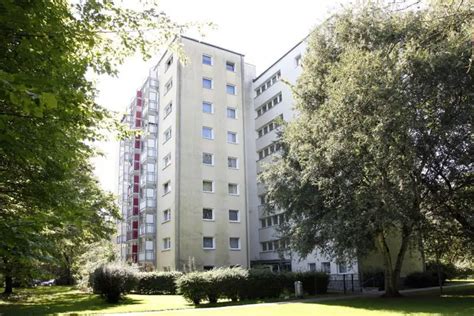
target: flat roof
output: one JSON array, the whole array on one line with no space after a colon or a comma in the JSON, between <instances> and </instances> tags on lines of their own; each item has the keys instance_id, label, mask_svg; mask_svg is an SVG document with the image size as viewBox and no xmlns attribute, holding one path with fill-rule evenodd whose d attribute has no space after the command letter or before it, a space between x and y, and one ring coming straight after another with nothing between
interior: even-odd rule
<instances>
[{"instance_id":1,"label":"flat roof","mask_svg":"<svg viewBox=\"0 0 474 316\"><path fill-rule=\"evenodd\" d=\"M181 36L181 37L189 40L203 44L211 47L215 48L232 53L244 57L242 56L246 56L245 55L228 49L221 47L205 42L192 38L182 35Z\"/></svg>"},{"instance_id":2,"label":"flat roof","mask_svg":"<svg viewBox=\"0 0 474 316\"><path fill-rule=\"evenodd\" d=\"M278 59L272 64L268 67L262 72L254 79L253 78L253 82L257 81L260 77L264 75L270 69L279 62L303 42L306 40L309 35L308 35L301 40L295 45L285 53Z\"/></svg>"}]
</instances>

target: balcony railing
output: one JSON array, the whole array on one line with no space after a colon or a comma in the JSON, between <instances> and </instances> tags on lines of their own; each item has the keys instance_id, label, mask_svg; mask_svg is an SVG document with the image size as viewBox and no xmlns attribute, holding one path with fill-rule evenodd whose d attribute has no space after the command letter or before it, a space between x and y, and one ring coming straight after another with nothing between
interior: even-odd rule
<instances>
[{"instance_id":1,"label":"balcony railing","mask_svg":"<svg viewBox=\"0 0 474 316\"><path fill-rule=\"evenodd\" d=\"M127 241L132 240L138 239L138 230L132 230L127 232Z\"/></svg>"},{"instance_id":2,"label":"balcony railing","mask_svg":"<svg viewBox=\"0 0 474 316\"><path fill-rule=\"evenodd\" d=\"M155 224L145 224L140 226L139 231L140 236L146 235L149 234L155 234Z\"/></svg>"},{"instance_id":3,"label":"balcony railing","mask_svg":"<svg viewBox=\"0 0 474 316\"><path fill-rule=\"evenodd\" d=\"M154 250L147 250L144 252L140 252L138 255L138 260L141 261L151 261L155 259L155 254Z\"/></svg>"},{"instance_id":4,"label":"balcony railing","mask_svg":"<svg viewBox=\"0 0 474 316\"><path fill-rule=\"evenodd\" d=\"M120 236L117 236L116 241L117 244L121 244L126 242L126 236L122 235L118 235Z\"/></svg>"},{"instance_id":5,"label":"balcony railing","mask_svg":"<svg viewBox=\"0 0 474 316\"><path fill-rule=\"evenodd\" d=\"M142 176L140 179L140 184L142 187L146 185L151 186L156 186L155 173L147 173L146 175L142 175Z\"/></svg>"},{"instance_id":6,"label":"balcony railing","mask_svg":"<svg viewBox=\"0 0 474 316\"><path fill-rule=\"evenodd\" d=\"M156 210L156 199L152 198L146 198L148 199L143 199L140 204L140 211L151 210Z\"/></svg>"}]
</instances>

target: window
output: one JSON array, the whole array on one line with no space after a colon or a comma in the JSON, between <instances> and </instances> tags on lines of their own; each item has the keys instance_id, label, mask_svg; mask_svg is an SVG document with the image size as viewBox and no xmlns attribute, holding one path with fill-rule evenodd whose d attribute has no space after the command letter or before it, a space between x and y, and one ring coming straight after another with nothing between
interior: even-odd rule
<instances>
[{"instance_id":1,"label":"window","mask_svg":"<svg viewBox=\"0 0 474 316\"><path fill-rule=\"evenodd\" d=\"M237 143L237 133L233 132L227 132L227 142L230 143L235 143L233 144Z\"/></svg>"},{"instance_id":2,"label":"window","mask_svg":"<svg viewBox=\"0 0 474 316\"><path fill-rule=\"evenodd\" d=\"M215 249L214 241L214 237L203 237L203 248L206 249Z\"/></svg>"},{"instance_id":3,"label":"window","mask_svg":"<svg viewBox=\"0 0 474 316\"><path fill-rule=\"evenodd\" d=\"M279 93L278 94L268 100L263 104L256 109L257 114L257 118L258 117L262 115L278 104L282 101L282 95L283 94Z\"/></svg>"},{"instance_id":4,"label":"window","mask_svg":"<svg viewBox=\"0 0 474 316\"><path fill-rule=\"evenodd\" d=\"M226 69L229 71L235 72L235 63L228 61L226 63Z\"/></svg>"},{"instance_id":5,"label":"window","mask_svg":"<svg viewBox=\"0 0 474 316\"><path fill-rule=\"evenodd\" d=\"M239 222L240 220L239 215L239 211L237 210L229 210L229 221L234 222Z\"/></svg>"},{"instance_id":6,"label":"window","mask_svg":"<svg viewBox=\"0 0 474 316\"><path fill-rule=\"evenodd\" d=\"M207 180L203 180L202 184L203 186L203 192L210 192L210 193L214 192L214 188L213 181Z\"/></svg>"},{"instance_id":7,"label":"window","mask_svg":"<svg viewBox=\"0 0 474 316\"><path fill-rule=\"evenodd\" d=\"M165 67L165 72L169 69L173 62L173 56L170 56L166 62Z\"/></svg>"},{"instance_id":8,"label":"window","mask_svg":"<svg viewBox=\"0 0 474 316\"><path fill-rule=\"evenodd\" d=\"M231 107L227 107L227 117L230 118L234 119L238 118L236 116L236 109Z\"/></svg>"},{"instance_id":9,"label":"window","mask_svg":"<svg viewBox=\"0 0 474 316\"><path fill-rule=\"evenodd\" d=\"M163 135L164 139L164 142L162 143L166 143L170 138L171 140L172 134L172 132L171 127L169 128L165 131Z\"/></svg>"},{"instance_id":10,"label":"window","mask_svg":"<svg viewBox=\"0 0 474 316\"><path fill-rule=\"evenodd\" d=\"M214 220L214 214L213 209L207 208L203 208L202 217L203 220L210 220L210 221Z\"/></svg>"},{"instance_id":11,"label":"window","mask_svg":"<svg viewBox=\"0 0 474 316\"><path fill-rule=\"evenodd\" d=\"M260 204L261 205L263 205L267 202L265 201L266 197L265 194L260 195L258 196Z\"/></svg>"},{"instance_id":12,"label":"window","mask_svg":"<svg viewBox=\"0 0 474 316\"><path fill-rule=\"evenodd\" d=\"M226 90L227 94L236 95L236 87L235 85L227 84L226 86Z\"/></svg>"},{"instance_id":13,"label":"window","mask_svg":"<svg viewBox=\"0 0 474 316\"><path fill-rule=\"evenodd\" d=\"M309 270L309 271L313 272L316 271L316 263L310 263L308 264Z\"/></svg>"},{"instance_id":14,"label":"window","mask_svg":"<svg viewBox=\"0 0 474 316\"><path fill-rule=\"evenodd\" d=\"M202 110L204 113L208 113L212 114L214 111L213 112L213 107L212 103L208 102L203 102L202 105Z\"/></svg>"},{"instance_id":15,"label":"window","mask_svg":"<svg viewBox=\"0 0 474 316\"><path fill-rule=\"evenodd\" d=\"M237 158L233 157L228 157L228 168L235 169L239 168L238 167L238 162Z\"/></svg>"},{"instance_id":16,"label":"window","mask_svg":"<svg viewBox=\"0 0 474 316\"><path fill-rule=\"evenodd\" d=\"M301 64L301 54L300 54L296 56L295 59L295 63L296 67L300 66Z\"/></svg>"},{"instance_id":17,"label":"window","mask_svg":"<svg viewBox=\"0 0 474 316\"><path fill-rule=\"evenodd\" d=\"M203 78L202 80L202 84L203 88L210 89L214 88L213 87L213 84L212 79L207 78Z\"/></svg>"},{"instance_id":18,"label":"window","mask_svg":"<svg viewBox=\"0 0 474 316\"><path fill-rule=\"evenodd\" d=\"M322 262L321 265L321 271L328 274L331 272L330 266L330 262Z\"/></svg>"},{"instance_id":19,"label":"window","mask_svg":"<svg viewBox=\"0 0 474 316\"><path fill-rule=\"evenodd\" d=\"M163 238L163 250L169 250L171 247L171 240L168 236L168 238Z\"/></svg>"},{"instance_id":20,"label":"window","mask_svg":"<svg viewBox=\"0 0 474 316\"><path fill-rule=\"evenodd\" d=\"M210 140L214 139L213 129L209 127L202 127L202 137L206 139L212 139Z\"/></svg>"},{"instance_id":21,"label":"window","mask_svg":"<svg viewBox=\"0 0 474 316\"><path fill-rule=\"evenodd\" d=\"M165 84L164 95L165 95L170 91L173 85L172 79L171 79Z\"/></svg>"},{"instance_id":22,"label":"window","mask_svg":"<svg viewBox=\"0 0 474 316\"><path fill-rule=\"evenodd\" d=\"M172 102L170 102L164 109L164 118L166 118L172 111Z\"/></svg>"},{"instance_id":23,"label":"window","mask_svg":"<svg viewBox=\"0 0 474 316\"><path fill-rule=\"evenodd\" d=\"M168 182L164 183L163 186L163 195L165 195L171 192L171 185L169 180Z\"/></svg>"},{"instance_id":24,"label":"window","mask_svg":"<svg viewBox=\"0 0 474 316\"><path fill-rule=\"evenodd\" d=\"M261 244L262 248L262 251L267 251L267 243L266 242L262 242Z\"/></svg>"},{"instance_id":25,"label":"window","mask_svg":"<svg viewBox=\"0 0 474 316\"><path fill-rule=\"evenodd\" d=\"M269 79L262 84L255 90L257 95L258 96L278 81L281 77L281 72L279 71L276 73Z\"/></svg>"},{"instance_id":26,"label":"window","mask_svg":"<svg viewBox=\"0 0 474 316\"><path fill-rule=\"evenodd\" d=\"M238 195L239 193L238 186L237 184L229 183L228 186L228 193L231 195Z\"/></svg>"},{"instance_id":27,"label":"window","mask_svg":"<svg viewBox=\"0 0 474 316\"><path fill-rule=\"evenodd\" d=\"M166 222L171 220L171 210L169 209L167 209L163 211L163 222Z\"/></svg>"},{"instance_id":28,"label":"window","mask_svg":"<svg viewBox=\"0 0 474 316\"><path fill-rule=\"evenodd\" d=\"M348 272L348 268L346 263L344 262L342 262L338 264L338 273L343 274Z\"/></svg>"},{"instance_id":29,"label":"window","mask_svg":"<svg viewBox=\"0 0 474 316\"><path fill-rule=\"evenodd\" d=\"M203 270L205 271L209 271L214 269L214 266L210 265L205 265L207 266L203 266Z\"/></svg>"},{"instance_id":30,"label":"window","mask_svg":"<svg viewBox=\"0 0 474 316\"><path fill-rule=\"evenodd\" d=\"M171 153L168 153L163 159L163 168L165 168L171 164Z\"/></svg>"},{"instance_id":31,"label":"window","mask_svg":"<svg viewBox=\"0 0 474 316\"><path fill-rule=\"evenodd\" d=\"M279 143L276 142L262 149L257 152L258 154L259 160L264 158L280 150L281 146Z\"/></svg>"},{"instance_id":32,"label":"window","mask_svg":"<svg viewBox=\"0 0 474 316\"><path fill-rule=\"evenodd\" d=\"M212 65L212 57L208 55L203 54L202 57L202 63L206 65Z\"/></svg>"},{"instance_id":33,"label":"window","mask_svg":"<svg viewBox=\"0 0 474 316\"><path fill-rule=\"evenodd\" d=\"M260 220L261 222L261 228L263 228L267 227L266 224L266 219L262 219Z\"/></svg>"},{"instance_id":34,"label":"window","mask_svg":"<svg viewBox=\"0 0 474 316\"><path fill-rule=\"evenodd\" d=\"M229 245L230 249L235 250L240 250L240 238L236 237L230 237L229 240Z\"/></svg>"},{"instance_id":35,"label":"window","mask_svg":"<svg viewBox=\"0 0 474 316\"><path fill-rule=\"evenodd\" d=\"M214 165L214 155L210 153L202 153L202 163L206 165Z\"/></svg>"},{"instance_id":36,"label":"window","mask_svg":"<svg viewBox=\"0 0 474 316\"><path fill-rule=\"evenodd\" d=\"M276 129L280 126L280 120L283 120L283 114L280 114L280 115L262 127L257 130L258 138L259 138L267 134Z\"/></svg>"}]
</instances>

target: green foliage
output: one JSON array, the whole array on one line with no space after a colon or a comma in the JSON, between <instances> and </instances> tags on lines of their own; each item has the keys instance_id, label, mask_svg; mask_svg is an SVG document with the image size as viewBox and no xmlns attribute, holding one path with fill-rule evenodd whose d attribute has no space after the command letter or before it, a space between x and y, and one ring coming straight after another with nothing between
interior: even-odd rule
<instances>
[{"instance_id":1,"label":"green foliage","mask_svg":"<svg viewBox=\"0 0 474 316\"><path fill-rule=\"evenodd\" d=\"M124 295L131 292L136 287L137 281L137 270L127 265L116 263L109 263L96 268L90 276L90 280L89 281L94 293L100 295L109 303L118 303L120 299L123 299Z\"/></svg>"},{"instance_id":2,"label":"green foliage","mask_svg":"<svg viewBox=\"0 0 474 316\"><path fill-rule=\"evenodd\" d=\"M8 285L13 277L26 274L38 263L58 266L64 279L72 282L74 260L92 243L109 237L118 214L113 195L102 191L93 174L90 158L98 154L94 146L96 141L105 138L105 132L120 126L114 115L95 102L96 90L90 79L90 73L112 75L117 73L117 66L127 57L138 52L147 57L189 26L175 23L158 10L155 1L142 1L140 10L127 9L110 0L91 0L70 2L65 0L51 1L46 0L30 1L5 0L0 2L0 112L0 272L4 273ZM5 291L10 293L11 287L7 286Z\"/></svg>"},{"instance_id":3,"label":"green foliage","mask_svg":"<svg viewBox=\"0 0 474 316\"><path fill-rule=\"evenodd\" d=\"M172 295L176 294L176 280L184 274L175 270L170 272L142 272L137 274L137 285L135 291L140 294L172 294Z\"/></svg>"},{"instance_id":4,"label":"green foliage","mask_svg":"<svg viewBox=\"0 0 474 316\"><path fill-rule=\"evenodd\" d=\"M312 295L326 293L329 280L328 275L319 272L281 273L274 273L268 270L255 269L247 271L241 268L220 268L202 272L193 272L184 275L177 280L178 292L182 294L185 298L197 305L205 299L211 303L216 303L218 299L229 299L233 301L242 300L248 300L272 298L278 298L285 292L294 293L294 281L303 281L303 288L306 293Z\"/></svg>"},{"instance_id":5,"label":"green foliage","mask_svg":"<svg viewBox=\"0 0 474 316\"><path fill-rule=\"evenodd\" d=\"M310 253L316 246L330 256L343 259L360 257L376 249L382 254L388 281L385 285L388 295L397 295L397 282L405 255L414 240L422 235L434 245L437 235L427 233L443 227L472 253L474 232L472 189L472 139L473 93L471 27L474 14L466 2L454 1L448 4L433 4L416 11L404 10L392 11L381 2L350 8L331 17L311 34L308 41L308 49L303 61L303 72L294 88L299 116L285 127L281 140L283 150L282 157L262 174L262 179L267 187L269 209L286 209L289 220L282 227L281 236L292 241L291 246L303 256ZM391 236L400 236L401 247L389 250L387 240Z\"/></svg>"},{"instance_id":6,"label":"green foliage","mask_svg":"<svg viewBox=\"0 0 474 316\"><path fill-rule=\"evenodd\" d=\"M196 305L200 304L200 302L206 299L208 295L208 289L210 286L210 281L205 273L206 272L190 272L180 277L176 282L177 288L179 293L183 295L184 298L192 302Z\"/></svg>"},{"instance_id":7,"label":"green foliage","mask_svg":"<svg viewBox=\"0 0 474 316\"><path fill-rule=\"evenodd\" d=\"M406 277L404 281L405 286L412 288L416 288L433 287L439 285L438 277L436 272L432 271L428 271L426 272L415 272L408 275ZM442 283L444 283L446 279L445 275L443 275L442 278Z\"/></svg>"}]
</instances>

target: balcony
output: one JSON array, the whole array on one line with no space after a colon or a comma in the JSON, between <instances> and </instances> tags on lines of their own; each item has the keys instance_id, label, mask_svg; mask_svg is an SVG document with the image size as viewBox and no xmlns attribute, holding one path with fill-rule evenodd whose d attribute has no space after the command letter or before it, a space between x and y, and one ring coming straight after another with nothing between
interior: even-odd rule
<instances>
[{"instance_id":1,"label":"balcony","mask_svg":"<svg viewBox=\"0 0 474 316\"><path fill-rule=\"evenodd\" d=\"M140 179L140 185L141 187L146 186L156 187L156 182L155 173L147 173L146 175L142 175L142 176Z\"/></svg>"},{"instance_id":2,"label":"balcony","mask_svg":"<svg viewBox=\"0 0 474 316\"><path fill-rule=\"evenodd\" d=\"M141 161L139 161L143 164L146 161L155 162L157 157L157 152L156 148L152 147L147 149L142 153L141 157Z\"/></svg>"},{"instance_id":3,"label":"balcony","mask_svg":"<svg viewBox=\"0 0 474 316\"><path fill-rule=\"evenodd\" d=\"M141 225L139 229L139 234L140 236L149 235L154 235L155 233L155 224L143 224L145 225Z\"/></svg>"},{"instance_id":4,"label":"balcony","mask_svg":"<svg viewBox=\"0 0 474 316\"><path fill-rule=\"evenodd\" d=\"M155 254L154 250L147 250L144 252L140 252L138 255L138 259L140 262L147 261L151 261L155 260Z\"/></svg>"},{"instance_id":5,"label":"balcony","mask_svg":"<svg viewBox=\"0 0 474 316\"><path fill-rule=\"evenodd\" d=\"M155 211L156 209L156 199L154 198L146 198L148 199L143 199L140 203L140 210L141 212L148 211Z\"/></svg>"},{"instance_id":6,"label":"balcony","mask_svg":"<svg viewBox=\"0 0 474 316\"><path fill-rule=\"evenodd\" d=\"M126 242L126 236L122 235L120 235L116 237L116 243L118 244L122 244Z\"/></svg>"},{"instance_id":7,"label":"balcony","mask_svg":"<svg viewBox=\"0 0 474 316\"><path fill-rule=\"evenodd\" d=\"M138 239L138 231L136 228L135 230L127 231L127 241L134 240Z\"/></svg>"}]
</instances>

